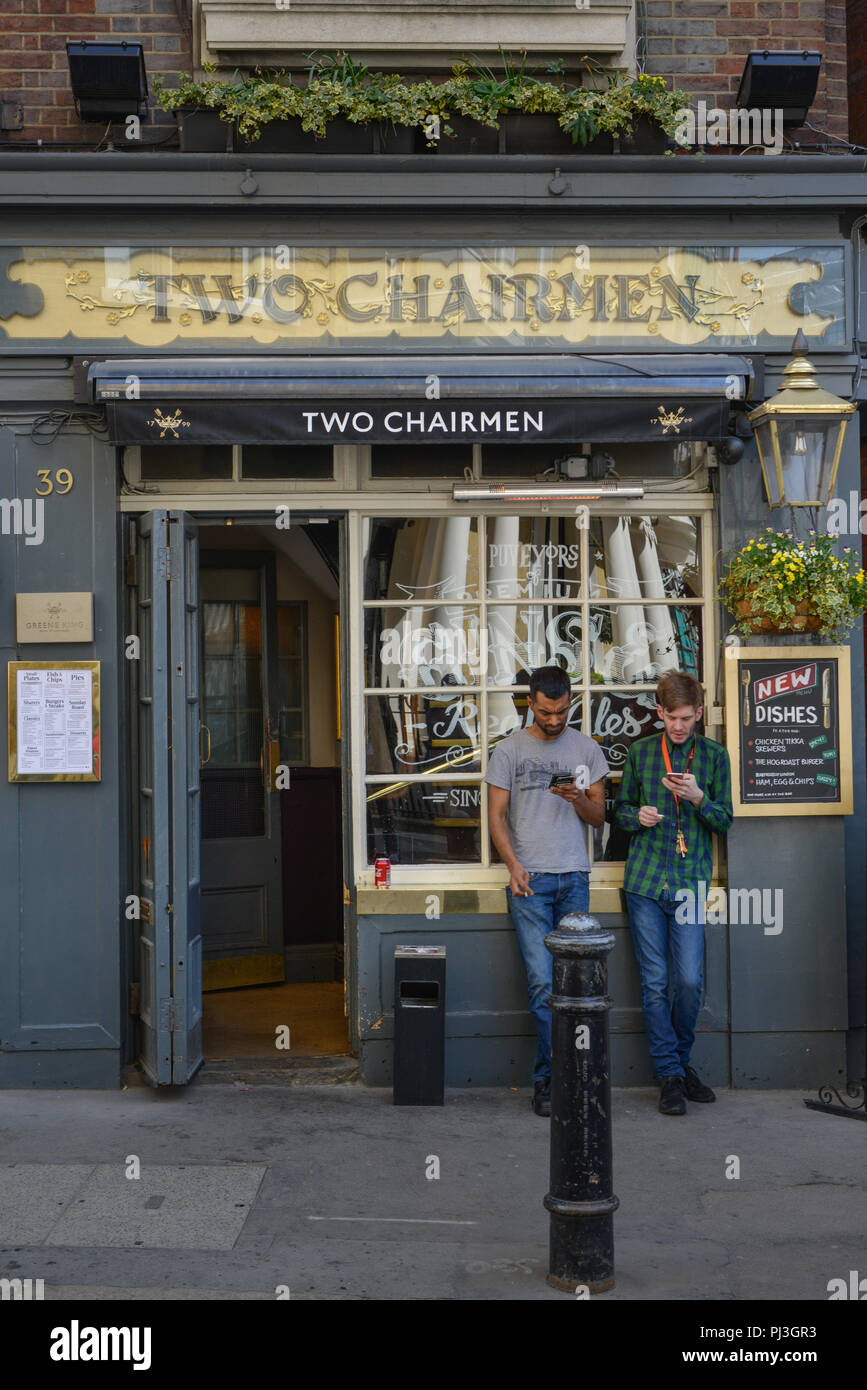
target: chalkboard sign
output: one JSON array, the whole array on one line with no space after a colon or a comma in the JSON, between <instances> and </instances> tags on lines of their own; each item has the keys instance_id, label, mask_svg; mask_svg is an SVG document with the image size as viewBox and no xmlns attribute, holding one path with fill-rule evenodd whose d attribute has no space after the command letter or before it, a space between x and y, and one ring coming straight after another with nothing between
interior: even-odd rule
<instances>
[{"instance_id":1,"label":"chalkboard sign","mask_svg":"<svg viewBox=\"0 0 867 1390\"><path fill-rule=\"evenodd\" d=\"M851 814L852 808L851 704L849 650L845 647L730 647L725 648L726 704L726 735L733 768L733 809L740 815Z\"/></svg>"}]
</instances>

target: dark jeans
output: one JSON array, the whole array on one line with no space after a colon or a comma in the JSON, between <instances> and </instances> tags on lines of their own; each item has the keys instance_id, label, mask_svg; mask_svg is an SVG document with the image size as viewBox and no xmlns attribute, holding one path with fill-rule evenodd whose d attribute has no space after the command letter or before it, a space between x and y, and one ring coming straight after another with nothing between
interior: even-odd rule
<instances>
[{"instance_id":1,"label":"dark jeans","mask_svg":"<svg viewBox=\"0 0 867 1390\"><path fill-rule=\"evenodd\" d=\"M701 1001L704 946L704 925L700 923L678 923L675 916L680 904L667 890L658 900L630 892L625 892L633 942L640 970L642 1001L650 1054L659 1078L683 1074L690 1060ZM673 1001L669 1003L669 945L673 963Z\"/></svg>"},{"instance_id":2,"label":"dark jeans","mask_svg":"<svg viewBox=\"0 0 867 1390\"><path fill-rule=\"evenodd\" d=\"M536 1025L538 1041L533 1077L534 1082L551 1078L551 1013L547 1001L552 989L553 958L544 942L545 936L554 930L563 916L571 912L587 912L589 908L589 871L557 874L530 872L530 885L533 897L516 897L507 887L506 895L527 973L530 1008Z\"/></svg>"}]
</instances>

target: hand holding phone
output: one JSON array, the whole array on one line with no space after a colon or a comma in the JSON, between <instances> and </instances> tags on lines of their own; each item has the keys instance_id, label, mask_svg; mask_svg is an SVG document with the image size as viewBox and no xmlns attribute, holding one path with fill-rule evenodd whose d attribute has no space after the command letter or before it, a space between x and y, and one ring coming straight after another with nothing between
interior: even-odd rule
<instances>
[{"instance_id":1,"label":"hand holding phone","mask_svg":"<svg viewBox=\"0 0 867 1390\"><path fill-rule=\"evenodd\" d=\"M553 774L549 783L549 789L559 786L572 786L575 780L573 776L566 774Z\"/></svg>"}]
</instances>

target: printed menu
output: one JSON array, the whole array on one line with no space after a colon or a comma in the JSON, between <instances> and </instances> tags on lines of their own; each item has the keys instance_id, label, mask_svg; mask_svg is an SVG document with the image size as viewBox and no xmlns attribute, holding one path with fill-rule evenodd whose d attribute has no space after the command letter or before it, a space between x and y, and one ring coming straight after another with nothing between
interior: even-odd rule
<instances>
[{"instance_id":1,"label":"printed menu","mask_svg":"<svg viewBox=\"0 0 867 1390\"><path fill-rule=\"evenodd\" d=\"M47 776L62 774L92 775L94 771L93 740L93 670L58 668L19 668L16 673L17 717L17 771L18 775Z\"/></svg>"}]
</instances>

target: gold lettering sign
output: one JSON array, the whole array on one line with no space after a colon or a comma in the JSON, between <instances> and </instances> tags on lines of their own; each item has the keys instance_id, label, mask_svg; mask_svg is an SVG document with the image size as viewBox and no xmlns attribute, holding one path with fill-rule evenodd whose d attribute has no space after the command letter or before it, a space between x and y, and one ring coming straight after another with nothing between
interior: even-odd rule
<instances>
[{"instance_id":1,"label":"gold lettering sign","mask_svg":"<svg viewBox=\"0 0 867 1390\"><path fill-rule=\"evenodd\" d=\"M405 250L276 246L270 247L74 247L8 248L0 254L0 313L7 338L15 345L86 344L103 350L262 347L332 351L398 340L429 347L551 349L631 346L669 350L693 347L788 347L799 326L815 346L845 346L844 252L842 246L568 246Z\"/></svg>"}]
</instances>

